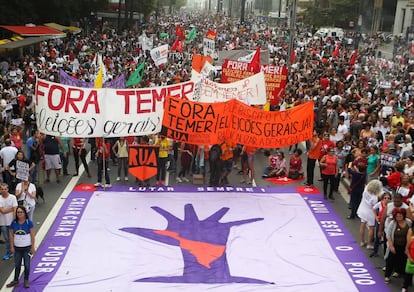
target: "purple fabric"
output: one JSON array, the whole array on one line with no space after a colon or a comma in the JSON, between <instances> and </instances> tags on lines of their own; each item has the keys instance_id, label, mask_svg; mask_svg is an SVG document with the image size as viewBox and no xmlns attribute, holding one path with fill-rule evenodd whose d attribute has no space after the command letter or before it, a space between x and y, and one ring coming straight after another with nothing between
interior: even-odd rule
<instances>
[{"instance_id":1,"label":"purple fabric","mask_svg":"<svg viewBox=\"0 0 414 292\"><path fill-rule=\"evenodd\" d=\"M65 85L79 87L87 88L91 88L95 87L93 82L88 82L74 78L61 69L59 69L60 81L60 83ZM103 84L103 88L107 88L122 89L126 88L126 79L124 74L120 74L122 75L113 80L107 81Z\"/></svg>"},{"instance_id":2,"label":"purple fabric","mask_svg":"<svg viewBox=\"0 0 414 292\"><path fill-rule=\"evenodd\" d=\"M331 203L323 200L321 194L301 194L303 198L319 224L337 257L342 263L359 291L389 291L382 278L369 261L332 207ZM56 217L55 221L41 245L33 258L31 268L31 291L42 291L53 278L60 266L71 243L74 234L93 192L93 186L90 191L74 191L70 194ZM283 196L284 193L297 193L296 188L291 186L281 187L203 187L174 186L162 187L143 187L113 186L110 192L162 192L179 194L185 192L212 192L208 195L218 195L222 192L231 192L240 193L240 195L252 193L265 195L277 193ZM174 221L175 216L158 207L153 207L154 211L158 213L169 221L168 231L176 231L174 227L197 218L192 205L186 204L185 209L186 217L184 221ZM219 220L226 211L225 207L210 215L206 222L228 227L220 235L226 235L231 225L251 224L264 218L245 218L240 221L219 223ZM122 230L169 244L177 245L177 241L171 238L165 238L161 239L150 230L132 227L134 228L123 228ZM166 277L158 277L142 279L137 279L138 282L185 282L186 273L178 279ZM77 219L71 231L59 231L62 220L68 220L67 215L76 212ZM239 282L261 283L259 280L235 277L232 281ZM197 277L186 281L194 283L209 283ZM227 236L216 238L218 244L225 244ZM14 291L28 291L19 285ZM210 239L196 239L201 241L214 242ZM191 268L206 270L198 265ZM184 257L192 255L182 253ZM231 277L230 273L224 274ZM198 224L204 224L201 220Z\"/></svg>"}]
</instances>

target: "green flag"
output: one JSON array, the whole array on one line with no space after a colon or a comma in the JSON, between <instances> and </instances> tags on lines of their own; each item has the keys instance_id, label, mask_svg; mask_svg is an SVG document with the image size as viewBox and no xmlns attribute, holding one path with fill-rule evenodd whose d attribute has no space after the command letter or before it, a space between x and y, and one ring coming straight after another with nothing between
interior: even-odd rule
<instances>
[{"instance_id":1,"label":"green flag","mask_svg":"<svg viewBox=\"0 0 414 292\"><path fill-rule=\"evenodd\" d=\"M161 38L165 38L169 36L169 34L164 32L160 33L159 37Z\"/></svg>"},{"instance_id":2,"label":"green flag","mask_svg":"<svg viewBox=\"0 0 414 292\"><path fill-rule=\"evenodd\" d=\"M189 42L190 41L194 40L197 36L197 31L195 27L194 26L188 34L186 38Z\"/></svg>"},{"instance_id":3,"label":"green flag","mask_svg":"<svg viewBox=\"0 0 414 292\"><path fill-rule=\"evenodd\" d=\"M136 69L134 73L130 76L126 84L126 86L132 86L138 84L142 79L144 71L145 63L145 61L143 61Z\"/></svg>"}]
</instances>

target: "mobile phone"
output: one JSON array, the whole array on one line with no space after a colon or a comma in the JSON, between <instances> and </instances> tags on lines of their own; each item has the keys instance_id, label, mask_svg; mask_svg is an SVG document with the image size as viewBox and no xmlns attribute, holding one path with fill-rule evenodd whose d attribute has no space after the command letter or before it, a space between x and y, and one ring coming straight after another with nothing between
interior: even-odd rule
<instances>
[{"instance_id":1,"label":"mobile phone","mask_svg":"<svg viewBox=\"0 0 414 292\"><path fill-rule=\"evenodd\" d=\"M30 252L28 253L29 257L32 257L34 255Z\"/></svg>"}]
</instances>

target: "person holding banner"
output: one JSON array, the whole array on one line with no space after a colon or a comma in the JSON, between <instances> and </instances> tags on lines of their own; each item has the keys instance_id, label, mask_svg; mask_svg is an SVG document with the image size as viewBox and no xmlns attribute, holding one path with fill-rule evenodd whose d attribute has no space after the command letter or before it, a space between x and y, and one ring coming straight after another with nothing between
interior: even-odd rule
<instances>
[{"instance_id":1,"label":"person holding banner","mask_svg":"<svg viewBox=\"0 0 414 292\"><path fill-rule=\"evenodd\" d=\"M12 160L7 167L7 170L10 175L12 183L13 191L15 190L17 184L21 182L23 180L27 180L29 176L30 171L35 167L35 165L32 161L31 163L26 159L23 151L19 150L16 154L15 159Z\"/></svg>"},{"instance_id":2,"label":"person holding banner","mask_svg":"<svg viewBox=\"0 0 414 292\"><path fill-rule=\"evenodd\" d=\"M117 181L121 181L121 171L123 168L124 174L124 180L128 182L128 157L129 153L128 144L124 137L120 137L119 140L114 143L112 147L112 150L115 155L117 159L118 168L117 173Z\"/></svg>"},{"instance_id":3,"label":"person holding banner","mask_svg":"<svg viewBox=\"0 0 414 292\"><path fill-rule=\"evenodd\" d=\"M74 138L73 141L72 152L73 150L73 155L75 162L75 167L76 173L72 176L78 176L79 168L80 164L79 163L79 159L81 160L82 164L83 165L88 177L90 178L91 176L88 165L86 161L86 150L85 145L87 141L85 138Z\"/></svg>"},{"instance_id":4,"label":"person holding banner","mask_svg":"<svg viewBox=\"0 0 414 292\"><path fill-rule=\"evenodd\" d=\"M161 186L165 185L166 171L166 164L168 160L169 152L168 152L171 147L169 139L165 136L162 136L155 139L155 145L159 146L158 160L157 165L157 169L156 186L161 185Z\"/></svg>"},{"instance_id":5,"label":"person holding banner","mask_svg":"<svg viewBox=\"0 0 414 292\"><path fill-rule=\"evenodd\" d=\"M110 178L107 170L110 157L110 143L106 141L105 141L103 137L96 139L96 148L97 146L96 156L98 164L97 183L95 183L95 186L109 188L113 186L110 183ZM106 184L102 185L102 178L104 172L105 179L105 183Z\"/></svg>"}]
</instances>

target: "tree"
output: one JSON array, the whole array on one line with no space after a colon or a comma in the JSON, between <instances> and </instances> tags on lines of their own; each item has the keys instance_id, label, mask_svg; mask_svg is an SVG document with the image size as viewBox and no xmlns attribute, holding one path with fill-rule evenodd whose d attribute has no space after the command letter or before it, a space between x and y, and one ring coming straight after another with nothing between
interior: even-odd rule
<instances>
[{"instance_id":1,"label":"tree","mask_svg":"<svg viewBox=\"0 0 414 292\"><path fill-rule=\"evenodd\" d=\"M305 3L302 8L305 8L304 19L305 23L315 26L315 27L328 26L348 27L350 21L356 22L358 18L358 9L360 0L321 0L314 3Z\"/></svg>"}]
</instances>

